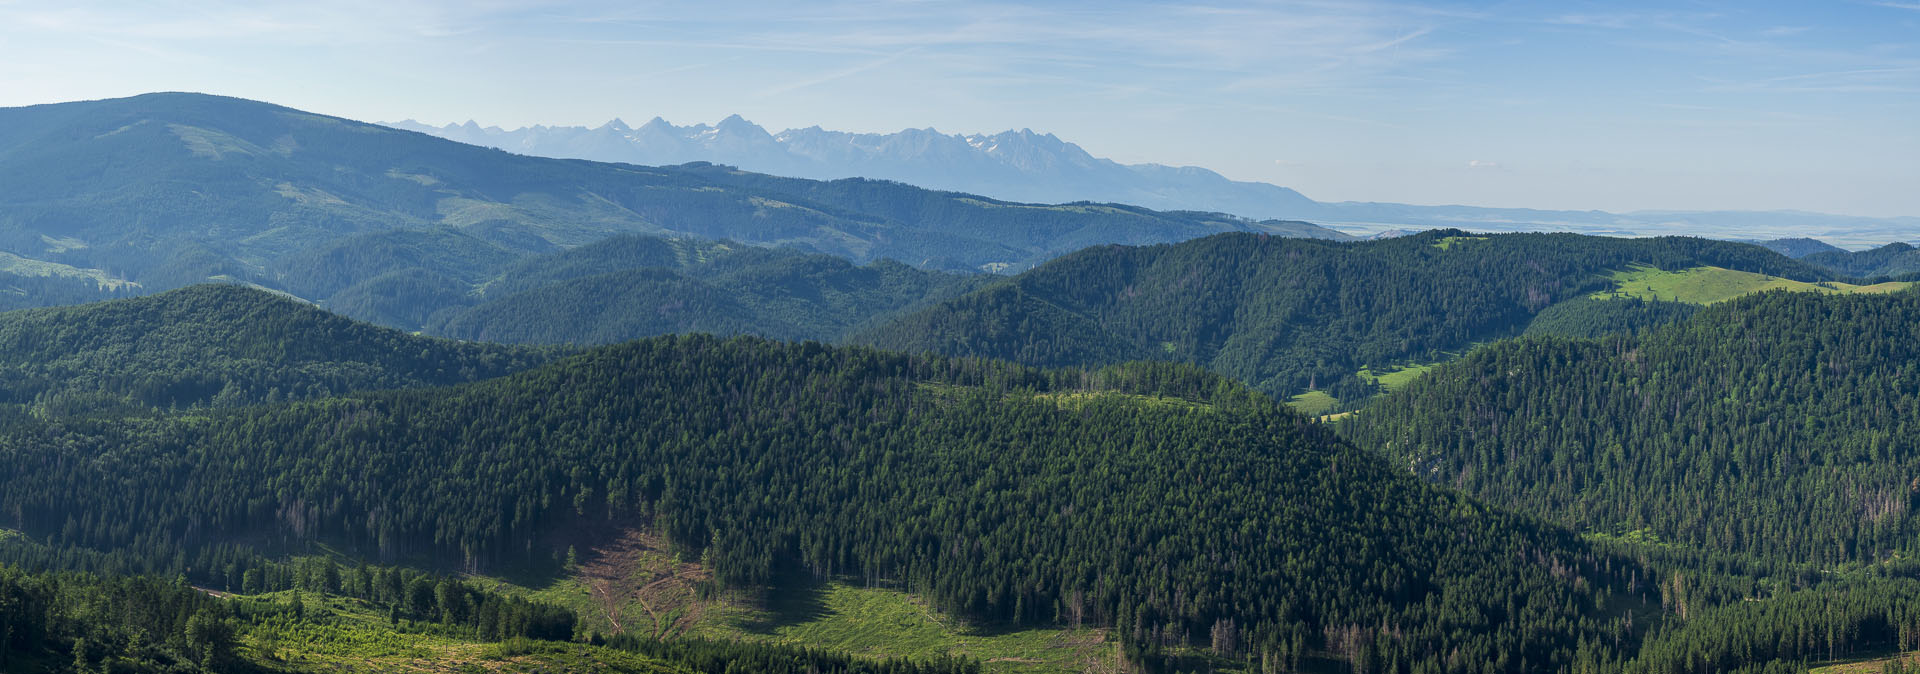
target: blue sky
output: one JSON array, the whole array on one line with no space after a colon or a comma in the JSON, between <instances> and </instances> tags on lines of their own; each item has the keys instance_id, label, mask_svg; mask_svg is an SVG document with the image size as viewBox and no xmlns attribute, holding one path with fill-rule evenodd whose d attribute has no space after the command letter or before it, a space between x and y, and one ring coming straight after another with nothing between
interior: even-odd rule
<instances>
[{"instance_id":1,"label":"blue sky","mask_svg":"<svg viewBox=\"0 0 1920 674\"><path fill-rule=\"evenodd\" d=\"M365 120L479 121L487 125L598 124L618 115L634 124L656 115L684 125L739 113L773 130L801 126L884 132L930 126L951 134L1032 127L1122 161L1201 165L1239 179L1285 184L1318 199L1586 209L1795 209L1867 215L1920 215L1920 1L1588 3L1550 2L949 3L926 0L874 0L807 3L479 2L0 2L0 106L181 90L228 94Z\"/></svg>"}]
</instances>

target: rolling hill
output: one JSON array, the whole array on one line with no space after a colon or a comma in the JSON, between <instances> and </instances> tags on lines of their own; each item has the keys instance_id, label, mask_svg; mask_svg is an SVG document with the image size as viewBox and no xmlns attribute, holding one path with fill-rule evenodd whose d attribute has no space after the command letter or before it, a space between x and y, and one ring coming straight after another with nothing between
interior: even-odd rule
<instances>
[{"instance_id":1,"label":"rolling hill","mask_svg":"<svg viewBox=\"0 0 1920 674\"><path fill-rule=\"evenodd\" d=\"M864 262L890 257L917 267L969 270L1024 266L1093 243L1144 243L1179 240L1228 230L1337 237L1345 235L1301 223L1262 223L1221 215L1094 204L1051 206L1020 204L871 180L813 181L779 179L706 164L656 168L529 157L262 103L207 95L171 94L0 109L0 247L0 268L14 285L58 277L69 293L92 282L100 293L130 284L147 292L227 277L285 290L314 301L381 274L418 268L460 280L484 276L509 259L586 244L620 232L725 239L756 245L787 246Z\"/></svg>"},{"instance_id":2,"label":"rolling hill","mask_svg":"<svg viewBox=\"0 0 1920 674\"><path fill-rule=\"evenodd\" d=\"M273 293L232 285L204 284L149 296L74 306L0 312L0 403L29 406L42 412L68 413L86 410L229 406L340 395L353 391L443 385L495 377L547 362L559 352L417 337L352 321Z\"/></svg>"},{"instance_id":3,"label":"rolling hill","mask_svg":"<svg viewBox=\"0 0 1920 674\"><path fill-rule=\"evenodd\" d=\"M1920 274L1920 250L1909 244L1896 242L1875 249L1862 251L1829 251L1812 254L1802 259L1810 263L1830 269L1838 273L1863 278L1898 277L1912 277Z\"/></svg>"},{"instance_id":4,"label":"rolling hill","mask_svg":"<svg viewBox=\"0 0 1920 674\"><path fill-rule=\"evenodd\" d=\"M1908 291L1883 296L1771 292L1704 307L1687 320L1644 332L1591 339L1530 338L1490 345L1435 370L1341 424L1347 434L1362 444L1380 449L1428 480L1460 487L1493 503L1546 517L1573 527L1617 535L1641 531L1679 546L1831 568L1912 558L1920 530L1913 477L1920 468L1919 431L1911 426L1920 413L1915 327L1920 325L1920 293Z\"/></svg>"},{"instance_id":5,"label":"rolling hill","mask_svg":"<svg viewBox=\"0 0 1920 674\"><path fill-rule=\"evenodd\" d=\"M1831 294L1868 294L1898 292L1912 286L1909 282L1887 281L1860 284L1837 281L1810 282L1713 266L1704 266L1675 270L1667 270L1644 266L1637 266L1631 269L1614 271L1611 275L1613 287L1594 295L1595 299L1628 298L1699 305L1708 305L1762 292L1777 290Z\"/></svg>"},{"instance_id":6,"label":"rolling hill","mask_svg":"<svg viewBox=\"0 0 1920 674\"><path fill-rule=\"evenodd\" d=\"M743 668L976 673L983 664L951 654L1020 658L987 671L1067 671L1090 643L1041 662L1026 655L1063 637L1111 640L1098 665L1198 669L1638 673L1787 672L1812 659L1879 654L1920 633L1911 562L1800 566L1791 557L1756 562L1643 539L1650 534L1584 536L1422 481L1392 459L1337 435L1238 383L1185 364L1133 363L1098 370L1043 369L748 338L654 337L579 354L506 376L439 387L359 393L222 410L0 414L0 619L31 627L0 641L0 664L134 672L435 665L724 673ZM113 373L131 361L154 361L133 373L82 382L97 393L135 397L148 380L212 371L233 383L280 372L386 372L387 379L414 386L453 367L525 351L424 340L314 312L256 289L202 287L94 306L7 314L33 326L15 333L22 354ZM1909 434L1875 416L1904 414L1907 341L1858 340L1833 325L1876 327L1873 335L1905 334L1906 313L1872 313L1871 301L1912 313L1913 295L1825 297L1774 293L1699 310L1702 335L1791 335L1769 323L1725 325L1735 310L1773 302L1789 309L1770 321L1814 327L1798 345L1730 361L1754 373L1778 372L1811 345L1822 376L1861 383L1833 414L1892 433L1865 435L1828 423L1810 445L1787 448L1794 465L1832 479L1801 480L1809 507L1757 504L1741 525L1816 549L1852 540L1853 550L1902 549L1898 486L1879 480ZM637 529L647 533L676 590L723 616L705 622L681 612L649 616L658 625L684 625L666 642L631 632L601 640L565 595L591 586L520 589L475 573L635 582L616 551ZM1456 378L1486 350L1402 383L1395 400ZM1844 526L1849 489L1880 484L1863 503L1881 516ZM829 644L880 659L735 641Z\"/></svg>"},{"instance_id":7,"label":"rolling hill","mask_svg":"<svg viewBox=\"0 0 1920 674\"><path fill-rule=\"evenodd\" d=\"M600 348L542 368L479 383L144 420L13 419L6 428L0 511L21 536L0 544L0 556L31 564L88 563L130 571L189 574L212 587L244 585L264 563L255 554L297 552L321 544L375 558L425 560L472 571L557 560L548 531L602 531L640 520L711 569L717 588L748 592L798 572L898 584L954 615L995 625L1079 621L1108 626L1136 661L1211 657L1289 667L1335 660L1405 668L1465 659L1510 672L1569 664L1588 643L1637 641L1658 611L1650 587L1628 588L1635 564L1591 548L1568 532L1494 511L1407 475L1259 394L1190 367L1146 364L1095 371L1044 371L988 362L923 358L744 339L675 336ZM1643 616L1638 630L1605 607L1632 607Z\"/></svg>"},{"instance_id":8,"label":"rolling hill","mask_svg":"<svg viewBox=\"0 0 1920 674\"><path fill-rule=\"evenodd\" d=\"M1613 287L1611 273L1640 267L1677 270L1709 265L1813 283L1833 280L1831 273L1750 245L1685 238L1620 239L1564 234L1469 235L1456 231L1436 231L1387 240L1344 243L1227 234L1179 244L1140 247L1101 246L1061 258L1006 281L853 334L852 340L890 349L1000 358L1041 365L1086 365L1141 359L1197 363L1281 397L1321 388L1344 400L1364 397L1373 389L1358 372L1436 361L1477 342L1519 334L1535 314L1555 304Z\"/></svg>"},{"instance_id":9,"label":"rolling hill","mask_svg":"<svg viewBox=\"0 0 1920 674\"><path fill-rule=\"evenodd\" d=\"M565 251L521 259L493 278L474 284L418 274L381 276L350 289L328 306L347 315L403 325L446 337L513 343L598 344L669 333L750 334L781 339L835 340L850 328L979 287L993 277L920 270L886 259L858 267L841 258L722 242L623 235Z\"/></svg>"}]
</instances>

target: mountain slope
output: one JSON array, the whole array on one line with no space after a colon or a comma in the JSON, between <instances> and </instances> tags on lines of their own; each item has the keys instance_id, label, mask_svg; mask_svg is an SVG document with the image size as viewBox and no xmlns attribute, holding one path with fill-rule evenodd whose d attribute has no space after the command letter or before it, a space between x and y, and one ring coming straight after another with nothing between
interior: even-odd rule
<instances>
[{"instance_id":1,"label":"mountain slope","mask_svg":"<svg viewBox=\"0 0 1920 674\"><path fill-rule=\"evenodd\" d=\"M470 284L422 269L388 273L344 290L327 306L344 314L454 338L517 343L560 344L599 344L670 333L750 334L780 339L834 340L850 328L980 287L993 277L926 271L886 259L859 267L836 257L721 242L623 235L560 252L521 258L493 277Z\"/></svg>"},{"instance_id":2,"label":"mountain slope","mask_svg":"<svg viewBox=\"0 0 1920 674\"><path fill-rule=\"evenodd\" d=\"M1765 241L1741 241L1747 243L1753 243L1795 259L1801 259L1817 253L1838 252L1845 252L1842 249L1817 239L1802 237L1769 240Z\"/></svg>"},{"instance_id":3,"label":"mountain slope","mask_svg":"<svg viewBox=\"0 0 1920 674\"><path fill-rule=\"evenodd\" d=\"M1808 263L1832 270L1836 273L1867 279L1885 277L1904 277L1920 274L1920 250L1909 244L1897 242L1871 250L1853 252L1845 251L1829 251L1809 255L1803 259Z\"/></svg>"},{"instance_id":4,"label":"mountain slope","mask_svg":"<svg viewBox=\"0 0 1920 674\"><path fill-rule=\"evenodd\" d=\"M852 336L852 340L891 349L1001 358L1042 365L1094 364L1136 359L1174 360L1200 364L1276 395L1291 395L1311 388L1368 386L1356 380L1359 370L1430 361L1479 341L1518 334L1537 311L1611 286L1609 271L1639 266L1679 269L1712 264L1815 282L1832 278L1827 272L1749 245L1684 238L1616 239L1557 234L1469 236L1457 231L1437 231L1380 241L1347 243L1225 235L1175 245L1091 248L1051 262L999 285L928 308Z\"/></svg>"},{"instance_id":5,"label":"mountain slope","mask_svg":"<svg viewBox=\"0 0 1920 674\"><path fill-rule=\"evenodd\" d=\"M1628 590L1633 563L1598 553L1564 531L1499 513L1418 481L1258 394L1189 367L1140 365L1097 372L1039 371L985 362L912 358L855 349L683 336L601 348L535 371L453 388L384 393L145 423L14 422L5 438L10 460L0 464L0 511L17 530L74 560L95 553L126 568L244 574L249 549L298 550L317 541L378 556L428 555L469 569L551 558L536 542L555 528L592 529L639 517L710 565L721 588L749 589L797 571L895 581L943 608L974 620L1027 622L1074 619L1109 625L1140 659L1207 649L1216 655L1289 667L1329 657L1385 667L1439 666L1452 657L1517 672L1569 664L1580 643L1629 642L1641 635L1601 606L1633 607L1649 625L1651 589Z\"/></svg>"},{"instance_id":6,"label":"mountain slope","mask_svg":"<svg viewBox=\"0 0 1920 674\"><path fill-rule=\"evenodd\" d=\"M424 338L353 322L269 292L228 285L201 285L145 297L77 306L0 312L0 402L32 405L50 412L69 412L117 406L151 407L230 406L276 400L322 397L362 390L442 385L498 376L550 360L552 352Z\"/></svg>"},{"instance_id":7,"label":"mountain slope","mask_svg":"<svg viewBox=\"0 0 1920 674\"><path fill-rule=\"evenodd\" d=\"M721 238L759 245L782 245L864 261L893 257L913 265L972 270L988 264L1022 267L1093 239L1128 242L1177 240L1226 231L1281 231L1258 223L1215 214L1018 205L870 180L824 185L803 181L766 182L759 176L707 165L655 168L527 157L257 102L194 94L152 94L130 98L0 109L0 248L23 260L0 271L34 265L109 282L132 281L151 291L223 277L299 292L309 300L395 270L401 261L452 278L491 273L502 259L569 248L622 232ZM886 217L873 208L906 202L915 203L914 220ZM446 251L419 248L425 239L454 246Z\"/></svg>"},{"instance_id":8,"label":"mountain slope","mask_svg":"<svg viewBox=\"0 0 1920 674\"><path fill-rule=\"evenodd\" d=\"M1811 293L1767 293L1701 309L1693 318L1645 333L1590 340L1527 339L1484 347L1371 406L1342 426L1359 442L1382 449L1429 480L1461 487L1490 501L1587 529L1618 534L1644 529L1664 540L1698 548L1825 565L1913 556L1920 536L1913 476L1920 471L1920 429L1913 426L1920 413L1920 348L1911 337L1920 326L1920 293L1910 291L1884 296L1828 296Z\"/></svg>"}]
</instances>

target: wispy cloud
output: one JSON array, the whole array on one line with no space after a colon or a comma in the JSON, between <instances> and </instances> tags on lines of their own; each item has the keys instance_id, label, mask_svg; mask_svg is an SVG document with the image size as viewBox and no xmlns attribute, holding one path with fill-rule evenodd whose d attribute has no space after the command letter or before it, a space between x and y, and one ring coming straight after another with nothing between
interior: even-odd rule
<instances>
[{"instance_id":1,"label":"wispy cloud","mask_svg":"<svg viewBox=\"0 0 1920 674\"><path fill-rule=\"evenodd\" d=\"M759 95L763 97L769 97L813 87L852 76L888 65L918 50L917 48L910 48L876 59L814 77L762 90Z\"/></svg>"},{"instance_id":2,"label":"wispy cloud","mask_svg":"<svg viewBox=\"0 0 1920 674\"><path fill-rule=\"evenodd\" d=\"M387 41L444 38L477 32L487 24L489 6L500 12L512 7L480 3L462 12L449 5L361 0L308 3L247 3L215 0L204 2L167 1L147 3L77 2L51 7L0 3L0 21L43 31L89 37L165 42L263 42L282 45L345 45Z\"/></svg>"},{"instance_id":3,"label":"wispy cloud","mask_svg":"<svg viewBox=\"0 0 1920 674\"><path fill-rule=\"evenodd\" d=\"M1422 42L1451 14L1418 5L1317 2L1194 6L1123 2L1101 5L1054 6L1020 3L867 2L853 0L756 7L754 11L733 13L753 17L715 30L709 16L654 7L569 17L565 20L657 33L672 31L675 41L706 48L819 53L824 48L862 56L811 85L853 76L909 56L951 78L975 74L1043 71L1092 73L1129 71L1136 78L1181 77L1193 85L1192 72L1223 79L1225 89L1300 88L1365 85L1372 76L1439 57L1444 51ZM761 93L781 93L807 88L781 86Z\"/></svg>"}]
</instances>

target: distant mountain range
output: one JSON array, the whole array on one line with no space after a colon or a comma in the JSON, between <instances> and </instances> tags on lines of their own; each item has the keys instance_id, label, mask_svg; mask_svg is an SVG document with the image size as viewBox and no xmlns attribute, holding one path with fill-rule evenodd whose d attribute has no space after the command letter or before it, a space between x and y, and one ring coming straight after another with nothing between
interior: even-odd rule
<instances>
[{"instance_id":1,"label":"distant mountain range","mask_svg":"<svg viewBox=\"0 0 1920 674\"><path fill-rule=\"evenodd\" d=\"M1291 189L1263 183L1233 181L1205 168L1123 164L1093 156L1073 143L1026 129L989 135L949 135L930 129L910 129L890 134L863 134L824 130L817 126L773 133L734 114L714 125L675 126L658 117L636 128L617 119L597 128L540 126L508 130L469 123L434 127L407 120L387 125L522 154L648 165L709 161L769 174L822 179L865 177L898 181L929 188L972 192L1014 201L1052 203L1065 193L1075 196L1064 200L1124 203L1158 209L1189 210L1192 204L1211 204L1207 209L1243 215L1310 212L1317 204Z\"/></svg>"},{"instance_id":2,"label":"distant mountain range","mask_svg":"<svg viewBox=\"0 0 1920 674\"><path fill-rule=\"evenodd\" d=\"M1218 211L1252 218L1305 220L1362 232L1453 227L1482 231L1560 231L1620 235L1686 234L1719 238L1815 237L1854 248L1920 238L1920 217L1872 218L1791 211L1644 211L1621 213L1355 202L1321 203L1279 185L1231 180L1205 168L1145 164L1127 165L1092 155L1076 144L1026 129L990 134L944 134L929 128L882 134L829 131L816 126L773 133L734 114L715 125L676 126L658 117L636 128L616 119L601 126L534 126L510 130L469 122L436 127L409 120L387 125L522 154L648 165L709 161L762 173L818 179L861 177L899 181L927 188L968 192L1014 201L1045 203L1088 201L1124 203L1166 210Z\"/></svg>"},{"instance_id":3,"label":"distant mountain range","mask_svg":"<svg viewBox=\"0 0 1920 674\"><path fill-rule=\"evenodd\" d=\"M758 174L702 163L659 168L524 156L253 101L197 94L166 93L116 99L0 109L0 309L73 302L160 290L212 280L243 281L317 301L388 273L420 268L464 284L484 282L516 260L627 234L716 239L838 256L861 264L889 258L923 270L1018 271L1050 258L1093 245L1166 243L1234 231L1346 239L1342 233L1303 222L1257 221L1216 213L1168 212L1111 204L1032 205L873 180L818 181Z\"/></svg>"}]
</instances>

